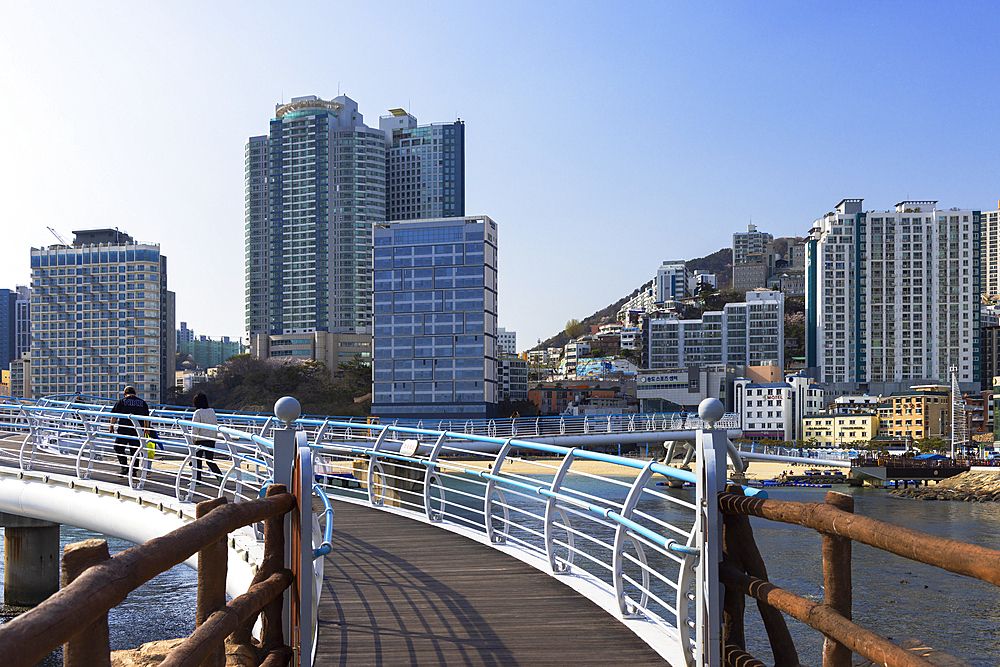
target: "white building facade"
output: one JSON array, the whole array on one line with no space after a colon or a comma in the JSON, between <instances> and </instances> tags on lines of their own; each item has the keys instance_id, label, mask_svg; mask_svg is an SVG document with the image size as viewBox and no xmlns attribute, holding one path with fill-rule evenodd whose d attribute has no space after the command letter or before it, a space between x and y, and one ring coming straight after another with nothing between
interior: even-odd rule
<instances>
[{"instance_id":1,"label":"white building facade","mask_svg":"<svg viewBox=\"0 0 1000 667\"><path fill-rule=\"evenodd\" d=\"M517 354L516 332L512 331L508 331L502 327L497 328L497 343L501 353L513 356Z\"/></svg>"},{"instance_id":2,"label":"white building facade","mask_svg":"<svg viewBox=\"0 0 1000 667\"><path fill-rule=\"evenodd\" d=\"M756 383L746 378L735 379L733 389L735 410L740 414L744 437L753 440L769 439L779 441L803 440L805 431L802 418L807 415L819 413L823 410L823 390L805 375L792 375L787 377L785 382L771 383Z\"/></svg>"},{"instance_id":3,"label":"white building facade","mask_svg":"<svg viewBox=\"0 0 1000 667\"><path fill-rule=\"evenodd\" d=\"M764 253L769 243L773 242L774 239L772 234L758 231L755 225L749 223L747 232L738 232L733 234L733 266L739 264L746 263L748 255Z\"/></svg>"},{"instance_id":4,"label":"white building facade","mask_svg":"<svg viewBox=\"0 0 1000 667\"><path fill-rule=\"evenodd\" d=\"M957 367L961 389L974 390L979 387L980 335L980 212L971 210L940 210L935 201L905 201L886 211L862 211L862 199L845 199L830 213L814 223L807 245L806 300L806 366L814 368L822 383L851 383L869 393L888 393L895 388L881 389L887 384L931 383L950 378L949 367Z\"/></svg>"},{"instance_id":5,"label":"white building facade","mask_svg":"<svg viewBox=\"0 0 1000 667\"><path fill-rule=\"evenodd\" d=\"M747 301L727 304L722 311L705 312L700 320L682 320L671 317L647 319L643 333L647 368L682 368L694 365L714 365L784 366L784 294L776 291L756 291L747 293Z\"/></svg>"},{"instance_id":6,"label":"white building facade","mask_svg":"<svg viewBox=\"0 0 1000 667\"><path fill-rule=\"evenodd\" d=\"M656 302L660 303L685 299L688 295L688 271L684 260L666 260L658 269L654 285Z\"/></svg>"}]
</instances>

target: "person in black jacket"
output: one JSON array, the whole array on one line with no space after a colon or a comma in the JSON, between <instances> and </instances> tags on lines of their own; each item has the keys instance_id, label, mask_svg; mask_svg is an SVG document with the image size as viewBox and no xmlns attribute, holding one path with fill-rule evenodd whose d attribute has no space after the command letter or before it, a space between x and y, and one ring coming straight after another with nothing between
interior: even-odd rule
<instances>
[{"instance_id":1,"label":"person in black jacket","mask_svg":"<svg viewBox=\"0 0 1000 667\"><path fill-rule=\"evenodd\" d=\"M117 424L117 436L114 448L121 466L120 475L128 475L129 463L140 443L139 437L131 419L120 417L112 417L110 422L113 433ZM130 385L124 388L123 397L113 406L112 413L123 414L149 416L149 411L147 403L137 396L135 388ZM145 431L145 422L140 421L141 427Z\"/></svg>"}]
</instances>

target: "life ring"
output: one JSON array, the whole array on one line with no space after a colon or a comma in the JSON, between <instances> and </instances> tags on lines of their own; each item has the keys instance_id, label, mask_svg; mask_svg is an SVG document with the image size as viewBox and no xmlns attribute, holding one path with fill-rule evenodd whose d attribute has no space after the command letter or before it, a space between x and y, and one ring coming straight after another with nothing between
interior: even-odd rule
<instances>
[{"instance_id":1,"label":"life ring","mask_svg":"<svg viewBox=\"0 0 1000 667\"><path fill-rule=\"evenodd\" d=\"M938 470L934 470L932 474L936 476L939 475L939 471Z\"/></svg>"}]
</instances>

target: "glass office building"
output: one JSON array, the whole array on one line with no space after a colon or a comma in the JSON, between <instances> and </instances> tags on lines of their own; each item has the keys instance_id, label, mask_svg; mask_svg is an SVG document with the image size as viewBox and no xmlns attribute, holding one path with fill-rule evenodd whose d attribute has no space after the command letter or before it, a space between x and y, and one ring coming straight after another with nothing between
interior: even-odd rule
<instances>
[{"instance_id":1,"label":"glass office building","mask_svg":"<svg viewBox=\"0 0 1000 667\"><path fill-rule=\"evenodd\" d=\"M497 225L487 216L465 217L393 222L375 226L374 237L374 280L373 393L372 414L384 418L443 419L469 419L494 417L497 405Z\"/></svg>"}]
</instances>

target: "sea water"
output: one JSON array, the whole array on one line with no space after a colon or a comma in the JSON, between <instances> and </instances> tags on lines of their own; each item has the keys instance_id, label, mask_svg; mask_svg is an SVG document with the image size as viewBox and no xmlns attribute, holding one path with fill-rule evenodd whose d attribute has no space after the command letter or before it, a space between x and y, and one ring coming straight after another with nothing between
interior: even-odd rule
<instances>
[{"instance_id":1,"label":"sea water","mask_svg":"<svg viewBox=\"0 0 1000 667\"><path fill-rule=\"evenodd\" d=\"M136 648L146 642L187 636L193 632L197 593L197 573L184 565L179 565L159 575L130 593L121 604L111 610L109 614L109 629L111 650ZM93 538L104 539L108 542L109 552L113 555L135 545L117 538L101 535L75 527L63 525L60 530L60 550L67 544ZM47 667L56 667L62 664L61 647L38 664ZM0 607L0 625L23 610ZM3 549L0 543L0 576L3 570Z\"/></svg>"}]
</instances>

